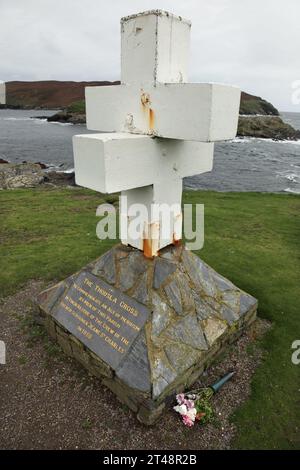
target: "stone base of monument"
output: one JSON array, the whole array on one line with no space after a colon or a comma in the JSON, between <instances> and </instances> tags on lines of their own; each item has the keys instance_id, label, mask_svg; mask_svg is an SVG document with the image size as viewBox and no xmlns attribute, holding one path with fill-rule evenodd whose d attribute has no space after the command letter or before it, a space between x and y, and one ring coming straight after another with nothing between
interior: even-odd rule
<instances>
[{"instance_id":1,"label":"stone base of monument","mask_svg":"<svg viewBox=\"0 0 300 470\"><path fill-rule=\"evenodd\" d=\"M38 301L40 314L48 332L60 345L66 353L77 360L116 394L118 398L137 414L138 419L145 424L153 424L174 394L190 387L201 375L218 353L235 340L256 317L257 303L256 299L244 292L220 275L195 255L182 246L171 246L162 250L157 258L148 259L137 249L118 245L77 273L40 294Z\"/></svg>"}]
</instances>

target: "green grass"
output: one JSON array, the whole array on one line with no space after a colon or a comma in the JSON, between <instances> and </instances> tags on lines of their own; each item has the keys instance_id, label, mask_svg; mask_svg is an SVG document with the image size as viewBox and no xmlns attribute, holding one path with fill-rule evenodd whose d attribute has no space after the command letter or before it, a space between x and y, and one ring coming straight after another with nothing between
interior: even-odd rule
<instances>
[{"instance_id":1,"label":"green grass","mask_svg":"<svg viewBox=\"0 0 300 470\"><path fill-rule=\"evenodd\" d=\"M51 191L38 189L34 190L0 191L0 258L1 262L0 285L0 296L15 291L17 287L23 284L30 279L60 279L77 270L90 260L108 249L114 242L106 241L101 242L96 238L95 229L98 218L96 216L96 207L104 201L99 194L82 190L57 190Z\"/></svg>"},{"instance_id":2,"label":"green grass","mask_svg":"<svg viewBox=\"0 0 300 470\"><path fill-rule=\"evenodd\" d=\"M85 106L85 100L80 100L82 101L77 101L73 103L69 106L68 105L67 111L71 113L74 113L85 114L86 111Z\"/></svg>"},{"instance_id":3,"label":"green grass","mask_svg":"<svg viewBox=\"0 0 300 470\"><path fill-rule=\"evenodd\" d=\"M299 436L300 414L299 392L300 386L300 367L291 363L291 344L296 339L300 339L300 297L299 286L300 274L299 251L300 219L300 197L288 195L241 193L185 192L184 202L205 203L205 246L198 254L208 263L239 286L259 299L259 315L273 322L273 327L260 342L265 351L263 363L257 370L253 379L251 396L233 417L238 429L238 434L233 447L248 449L261 448L300 448ZM55 190L35 189L35 190L0 191L0 267L0 297L14 292L30 279L61 279L77 270L112 246L112 241L99 241L95 234L97 221L96 208L103 200L102 196L91 191L64 189Z\"/></svg>"}]
</instances>

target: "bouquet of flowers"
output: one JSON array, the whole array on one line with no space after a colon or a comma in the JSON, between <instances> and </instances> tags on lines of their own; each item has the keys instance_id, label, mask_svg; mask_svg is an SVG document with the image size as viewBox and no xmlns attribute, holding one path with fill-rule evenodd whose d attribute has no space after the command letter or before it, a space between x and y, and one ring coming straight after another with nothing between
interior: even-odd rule
<instances>
[{"instance_id":1,"label":"bouquet of flowers","mask_svg":"<svg viewBox=\"0 0 300 470\"><path fill-rule=\"evenodd\" d=\"M213 419L214 414L211 402L212 397L234 374L234 372L230 372L210 387L201 388L176 395L177 404L173 409L180 414L183 422L186 426L191 427L198 421L202 424L209 422Z\"/></svg>"}]
</instances>

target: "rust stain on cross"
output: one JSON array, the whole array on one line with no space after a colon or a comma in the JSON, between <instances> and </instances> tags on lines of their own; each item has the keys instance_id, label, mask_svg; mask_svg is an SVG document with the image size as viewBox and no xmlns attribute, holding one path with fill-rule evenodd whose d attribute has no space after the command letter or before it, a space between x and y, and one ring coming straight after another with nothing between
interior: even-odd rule
<instances>
[{"instance_id":1,"label":"rust stain on cross","mask_svg":"<svg viewBox=\"0 0 300 470\"><path fill-rule=\"evenodd\" d=\"M141 91L141 102L143 110L148 113L148 116L149 128L152 132L154 129L154 110L150 107L151 103L151 99L149 93L147 93L142 90Z\"/></svg>"}]
</instances>

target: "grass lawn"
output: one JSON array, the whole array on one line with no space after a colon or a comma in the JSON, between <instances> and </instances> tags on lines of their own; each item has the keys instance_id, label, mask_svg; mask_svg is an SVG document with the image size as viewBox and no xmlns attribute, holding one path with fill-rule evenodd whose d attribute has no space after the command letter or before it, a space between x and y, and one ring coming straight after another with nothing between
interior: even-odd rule
<instances>
[{"instance_id":1,"label":"grass lawn","mask_svg":"<svg viewBox=\"0 0 300 470\"><path fill-rule=\"evenodd\" d=\"M184 192L184 202L205 203L205 244L199 255L214 268L239 286L259 299L259 315L271 321L274 325L261 342L265 352L263 363L256 372L253 380L251 398L232 416L240 431L232 447L245 449L262 448L300 448L300 366L291 364L292 341L300 338L300 261L300 197L288 195L245 193ZM14 292L30 279L58 280L74 272L109 248L114 242L97 240L95 232L97 220L95 213L97 205L104 201L102 196L91 191L80 189L60 189L48 190L41 188L33 190L0 191L0 297Z\"/></svg>"}]
</instances>

